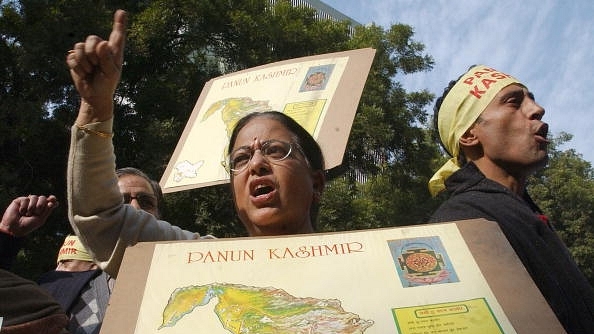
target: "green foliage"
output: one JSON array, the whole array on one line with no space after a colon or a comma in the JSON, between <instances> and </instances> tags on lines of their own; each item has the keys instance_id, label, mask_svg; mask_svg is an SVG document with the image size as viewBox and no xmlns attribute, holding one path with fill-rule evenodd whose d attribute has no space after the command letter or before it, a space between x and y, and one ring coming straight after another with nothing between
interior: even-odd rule
<instances>
[{"instance_id":1,"label":"green foliage","mask_svg":"<svg viewBox=\"0 0 594 334\"><path fill-rule=\"evenodd\" d=\"M361 98L351 133L342 169L346 171L347 177L340 179L338 187L332 182L325 196L326 200L337 187L341 193L335 204L324 201L320 225L329 230L370 228L416 224L424 221L438 203L431 198L427 190L427 182L434 169L434 162L438 156L437 147L427 134L427 115L425 108L433 100L433 95L426 91L416 92L406 92L394 78L401 73L409 73L431 69L433 62L431 57L423 54L423 45L412 40L412 28L405 25L394 25L388 30L372 25L367 27L358 27L348 44L350 48L372 47L376 49L376 55ZM348 207L346 216L334 215Z\"/></svg>"},{"instance_id":2,"label":"green foliage","mask_svg":"<svg viewBox=\"0 0 594 334\"><path fill-rule=\"evenodd\" d=\"M408 92L397 82L403 75L432 69L433 59L424 52L424 46L413 39L413 27L396 23L387 29L374 25L356 27L354 35L349 35L348 23L315 19L312 9L291 7L286 1L276 1L274 7L266 0L194 0L94 1L70 0L46 1L24 0L1 3L0 30L0 153L4 162L0 167L0 206L6 206L13 197L29 194L56 194L62 204L42 229L30 235L14 271L33 280L41 273L55 266L55 255L65 234L72 233L66 217L65 178L69 134L79 103L64 62L67 50L90 34L108 36L114 9L121 8L128 10L130 23L123 76L117 92L114 137L118 167L131 166L140 168L156 179L162 175L204 84L210 79L225 73L285 59L373 46L377 52L359 104L342 166L328 173L333 177L323 194L319 231L338 231L414 224L424 220L439 203L427 191L427 181L443 158L429 134L427 108L434 97L428 91ZM592 257L592 171L574 152L553 152L549 170L538 176L534 189L537 199L558 223L558 228L582 268L593 268ZM185 229L222 237L243 236L246 232L237 219L228 185L222 185L166 195L165 219Z\"/></svg>"},{"instance_id":3,"label":"green foliage","mask_svg":"<svg viewBox=\"0 0 594 334\"><path fill-rule=\"evenodd\" d=\"M571 135L562 133L554 142L550 151L550 160L548 166L542 171L531 179L530 191L536 201L547 214L562 238L569 248L572 255L591 283L594 285L594 170L589 162L583 160L582 156L571 149L563 151L558 150L557 147L571 139Z\"/></svg>"},{"instance_id":4,"label":"green foliage","mask_svg":"<svg viewBox=\"0 0 594 334\"><path fill-rule=\"evenodd\" d=\"M137 166L156 178L163 173L205 81L224 73L283 59L346 49L347 24L315 20L313 10L292 7L281 0L272 8L267 0L228 1L192 0L166 1L44 1L22 0L1 3L0 32L1 93L0 134L3 163L0 169L0 198L6 205L13 197L29 194L57 194L62 204L41 231L31 235L26 246L20 256L16 272L31 278L54 266L56 252L65 234L72 233L66 217L65 178L69 130L78 109L78 98L64 62L67 50L90 34L106 37L110 31L113 12L117 7L128 10L130 26L125 59L125 69L117 92L114 137L118 166ZM243 227L237 221L228 187L220 186L167 195L166 219L187 229L222 237L245 235Z\"/></svg>"}]
</instances>

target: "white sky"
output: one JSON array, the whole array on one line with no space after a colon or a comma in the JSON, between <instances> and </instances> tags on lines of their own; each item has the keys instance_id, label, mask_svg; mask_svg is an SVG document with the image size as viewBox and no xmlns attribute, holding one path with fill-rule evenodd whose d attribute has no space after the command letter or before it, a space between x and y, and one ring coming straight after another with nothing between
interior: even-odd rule
<instances>
[{"instance_id":1,"label":"white sky","mask_svg":"<svg viewBox=\"0 0 594 334\"><path fill-rule=\"evenodd\" d=\"M573 135L573 139L560 149L572 148L590 162L594 164L594 118L591 113L594 102L594 11L594 0L510 0L488 1L462 0L374 0L370 1L352 0L321 0L362 24L374 23L388 29L391 24L401 23L413 26L415 33L413 39L425 45L427 52L436 62L432 71L397 78L408 91L426 89L439 97L449 81L455 79L472 64L484 64L512 75L528 86L535 95L537 102L547 110L543 121L549 122L551 138L563 131Z\"/></svg>"}]
</instances>

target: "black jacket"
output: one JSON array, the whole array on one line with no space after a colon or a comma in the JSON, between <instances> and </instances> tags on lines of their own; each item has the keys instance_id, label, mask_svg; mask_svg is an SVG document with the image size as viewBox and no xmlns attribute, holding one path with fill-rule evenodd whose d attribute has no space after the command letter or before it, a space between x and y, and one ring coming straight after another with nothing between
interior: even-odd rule
<instances>
[{"instance_id":1,"label":"black jacket","mask_svg":"<svg viewBox=\"0 0 594 334\"><path fill-rule=\"evenodd\" d=\"M568 250L547 219L525 191L523 198L518 196L502 185L486 178L473 163L469 163L449 177L446 181L446 187L451 197L441 205L430 218L430 222L441 222L480 218L497 222L539 289L569 334L586 333L594 333L594 290L569 254Z\"/></svg>"},{"instance_id":2,"label":"black jacket","mask_svg":"<svg viewBox=\"0 0 594 334\"><path fill-rule=\"evenodd\" d=\"M24 242L24 238L19 238L0 232L0 268L5 270L10 271L18 253L22 247Z\"/></svg>"}]
</instances>

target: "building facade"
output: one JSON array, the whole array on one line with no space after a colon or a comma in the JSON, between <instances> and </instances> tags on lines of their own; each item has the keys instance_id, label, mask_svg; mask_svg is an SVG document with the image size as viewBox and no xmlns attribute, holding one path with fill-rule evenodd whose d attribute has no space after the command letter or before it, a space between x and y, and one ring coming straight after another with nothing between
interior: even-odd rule
<instances>
[{"instance_id":1,"label":"building facade","mask_svg":"<svg viewBox=\"0 0 594 334\"><path fill-rule=\"evenodd\" d=\"M316 18L320 20L328 19L335 21L350 21L350 26L349 31L352 36L354 32L355 27L361 25L360 23L351 18L319 0L271 0L272 5L277 1L289 1L294 7L301 6L316 9Z\"/></svg>"}]
</instances>

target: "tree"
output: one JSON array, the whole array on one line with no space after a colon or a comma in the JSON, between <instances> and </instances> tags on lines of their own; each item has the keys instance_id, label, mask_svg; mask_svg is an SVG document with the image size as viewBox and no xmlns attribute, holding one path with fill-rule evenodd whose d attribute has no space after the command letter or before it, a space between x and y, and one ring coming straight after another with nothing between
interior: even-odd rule
<instances>
[{"instance_id":1,"label":"tree","mask_svg":"<svg viewBox=\"0 0 594 334\"><path fill-rule=\"evenodd\" d=\"M346 172L346 177L329 185L325 198L321 218L322 227L328 230L335 230L342 225L344 229L355 229L408 225L423 222L437 205L437 201L431 198L427 190L427 182L439 157L437 145L428 136L426 106L432 101L433 95L426 91L407 93L395 79L399 75L431 70L433 63L432 58L424 53L424 46L413 40L413 29L408 25L396 24L386 30L375 25L358 27L348 44L350 48L372 47L376 49L376 55L362 96L349 139L346 155L341 169ZM332 191L338 191L341 195L335 196Z\"/></svg>"},{"instance_id":2,"label":"tree","mask_svg":"<svg viewBox=\"0 0 594 334\"><path fill-rule=\"evenodd\" d=\"M562 151L557 148L572 139L572 135L562 132L553 142L550 149L550 159L547 167L536 175L530 180L530 190L535 200L549 217L581 269L588 278L590 283L594 285L594 179L594 170L589 162L583 160L582 156L571 149Z\"/></svg>"},{"instance_id":3,"label":"tree","mask_svg":"<svg viewBox=\"0 0 594 334\"><path fill-rule=\"evenodd\" d=\"M7 205L12 198L29 193L57 195L63 204L41 231L33 233L20 257L16 273L34 279L55 265L55 255L65 234L71 233L66 214L65 175L69 134L79 103L64 62L66 51L90 34L108 36L114 9L125 8L129 13L130 24L123 76L116 95L115 143L118 167L131 166L141 168L155 179L162 175L202 88L207 80L225 73L285 59L373 46L377 51L355 118L342 167L328 172L332 178L325 192L320 215L319 231L337 231L421 223L439 202L430 198L426 184L442 157L429 135L426 108L433 98L429 91L407 92L397 81L401 76L431 69L433 61L424 51L424 45L413 40L413 27L397 24L385 29L374 25L357 27L353 35L349 34L348 23L316 19L312 9L291 6L287 1L249 0L186 0L102 1L60 0L48 2L23 1L1 1L0 32L0 83L0 144L3 161L0 171L0 204ZM230 192L227 184L166 195L165 218L185 229L225 237L246 235L235 214ZM578 182L580 187L568 187L555 183L567 200L550 202L553 219L565 222L559 229L581 265L592 267L588 250L592 248L590 214L584 209L592 206L592 183ZM549 192L550 180L568 176L559 174L543 174L539 180L545 202L561 195ZM591 179L591 167L576 163L575 155L566 158L570 168L582 168L575 181ZM550 165L565 156L552 156Z\"/></svg>"},{"instance_id":4,"label":"tree","mask_svg":"<svg viewBox=\"0 0 594 334\"><path fill-rule=\"evenodd\" d=\"M233 2L181 1L174 7L167 1L152 1L133 15L129 36L126 69L120 91L126 104L119 107L125 112L118 114L116 124L121 129L116 136L117 153L120 163L129 156L132 163L148 166L160 175L188 118L196 97L205 81L223 71L233 71L284 59L364 47L375 47L378 51L364 96L370 97L360 104L348 150L358 150L346 157L343 169L367 178L372 177L379 171L376 163L369 163L369 154L386 163L381 175L390 173L389 183L399 182L397 189L406 194L406 198L390 193L375 193L374 200L397 205L400 209L393 212L391 216L377 215L372 224L362 217L351 228L404 224L420 221L423 213L428 211L423 204L416 206L409 203L425 203L430 200L426 190L427 173L430 169L430 160L436 152L421 126L427 120L423 108L433 97L427 92L408 94L392 79L396 75L431 69L431 57L422 54L423 46L412 40L413 32L409 26L395 25L388 32L377 26L359 27L354 36L349 36L347 22L316 21L313 9L292 7L287 1L278 1L272 8L268 1ZM167 195L177 207L186 207L190 210L170 210L169 218L184 227L223 236L236 236L240 225L228 200L230 195L227 185L189 191L192 195ZM364 207L366 192L358 191L353 199L358 202L359 211L371 211ZM199 205L183 205L178 198L194 198ZM322 212L321 230L338 228L325 220ZM352 187L361 187L361 183L350 177ZM367 147L358 147L361 142L369 143ZM337 203L339 211L344 203ZM154 69L148 73L143 68Z\"/></svg>"},{"instance_id":5,"label":"tree","mask_svg":"<svg viewBox=\"0 0 594 334\"><path fill-rule=\"evenodd\" d=\"M407 181L407 174L417 179L410 184L422 185L426 144L421 130L423 105L431 99L428 93L408 94L392 79L395 75L430 69L432 59L422 54L422 45L411 40L412 28L400 24L387 31L375 26L358 28L354 36L349 35L348 23L317 20L312 9L291 6L288 1L276 1L273 7L268 0L241 1L176 0L90 2L77 0L45 2L24 1L3 1L0 20L2 76L1 124L6 126L1 133L4 162L0 175L2 182L0 196L5 204L15 196L28 193L56 193L65 205L65 168L69 131L78 107L78 97L72 86L64 61L67 50L90 34L108 36L113 10L124 7L129 13L130 23L125 68L117 93L115 141L118 166L136 166L156 178L162 174L202 87L207 80L224 73L285 59L370 46L379 50L355 123L344 165L350 176L335 179L336 184L330 184L327 193L329 199L340 197L340 184L346 184L352 196L353 224L329 220L323 224L323 229L347 229L378 226L392 221L372 210L397 202L397 198L376 189L388 187L395 181ZM228 186L217 186L167 195L166 218L184 228L222 237L244 235L244 230L235 216ZM65 234L71 233L66 216L66 206L62 205L41 232L33 234L21 255L17 272L32 278L54 266L55 254ZM341 202L328 202L327 211L344 212ZM367 156L375 156L381 168L367 161ZM356 182L355 175L378 182ZM399 215L402 211L385 209L386 214ZM374 197L366 200L365 193L374 193ZM384 150L384 139L390 146ZM397 188L407 189L403 182ZM420 164L402 169L411 163Z\"/></svg>"},{"instance_id":6,"label":"tree","mask_svg":"<svg viewBox=\"0 0 594 334\"><path fill-rule=\"evenodd\" d=\"M75 104L66 105L66 101L73 102L72 85L64 63L65 53L73 44L75 40L71 29L86 31L71 18L78 17L91 29L95 29L96 21L91 16L79 15L80 3L72 1L65 8L58 1L53 8L37 1L9 2L2 1L0 22L0 61L2 65L0 100L0 150L3 162L0 168L0 205L5 206L15 197L30 194L56 194L62 204L50 218L47 224L39 231L31 235L18 263L17 272L27 272L32 276L55 266L55 256L47 256L55 254L64 236L70 229L66 218L65 193L65 173L67 152L68 130L73 119ZM70 110L69 117L64 117L66 109ZM68 107L60 109L63 104Z\"/></svg>"},{"instance_id":7,"label":"tree","mask_svg":"<svg viewBox=\"0 0 594 334\"><path fill-rule=\"evenodd\" d=\"M315 20L313 10L293 7L282 1L271 7L269 1L178 1L177 6L171 6L170 1L152 1L130 13L131 25L129 32L126 67L119 92L122 96L116 121L118 129L115 139L119 165L130 164L140 166L154 175L161 175L188 119L199 92L206 81L227 71L232 71L280 60L337 50L333 49L349 38L346 23L333 23ZM187 194L172 194L167 196L170 209L166 218L185 228L219 236L237 236L246 234L235 216L228 185L190 190Z\"/></svg>"}]
</instances>

